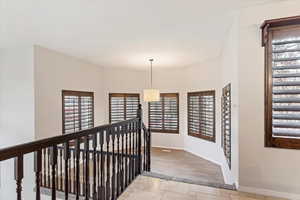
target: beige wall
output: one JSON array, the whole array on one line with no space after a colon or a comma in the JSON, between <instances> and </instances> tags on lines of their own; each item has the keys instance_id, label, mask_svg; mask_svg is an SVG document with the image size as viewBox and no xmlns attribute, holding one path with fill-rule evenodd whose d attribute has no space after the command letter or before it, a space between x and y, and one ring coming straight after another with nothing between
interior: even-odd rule
<instances>
[{"instance_id":1,"label":"beige wall","mask_svg":"<svg viewBox=\"0 0 300 200\"><path fill-rule=\"evenodd\" d=\"M48 49L36 46L34 49L34 62L35 94L35 118L36 138L43 138L62 134L62 101L61 90L67 90L90 91L94 92L95 120L95 125L100 125L104 123L104 106L103 83L102 79L103 79L101 68L92 64L77 59Z\"/></svg>"},{"instance_id":2,"label":"beige wall","mask_svg":"<svg viewBox=\"0 0 300 200\"><path fill-rule=\"evenodd\" d=\"M240 165L239 180L241 189L247 191L300 199L300 174L299 170L300 162L300 152L296 150L291 150L268 148L264 148L264 50L261 46L260 33L259 25L266 19L299 15L300 11L300 6L299 1L287 1L284 3L261 6L253 8L249 8L242 11L240 20L239 59L239 123L239 133L240 131L239 144L240 154L239 159Z\"/></svg>"}]
</instances>

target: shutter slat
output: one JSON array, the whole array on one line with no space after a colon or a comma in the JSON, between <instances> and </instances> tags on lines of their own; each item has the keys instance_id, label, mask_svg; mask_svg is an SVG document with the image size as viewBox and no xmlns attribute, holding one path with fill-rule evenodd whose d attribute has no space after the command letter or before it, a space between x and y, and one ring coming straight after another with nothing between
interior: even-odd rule
<instances>
[{"instance_id":1,"label":"shutter slat","mask_svg":"<svg viewBox=\"0 0 300 200\"><path fill-rule=\"evenodd\" d=\"M278 128L300 128L300 123L298 122L273 122L273 127Z\"/></svg>"},{"instance_id":2,"label":"shutter slat","mask_svg":"<svg viewBox=\"0 0 300 200\"><path fill-rule=\"evenodd\" d=\"M300 103L300 98L287 97L284 97L280 98L273 98L273 103Z\"/></svg>"},{"instance_id":3,"label":"shutter slat","mask_svg":"<svg viewBox=\"0 0 300 200\"><path fill-rule=\"evenodd\" d=\"M272 45L280 45L291 44L295 44L300 43L300 40L287 40L285 41L274 41L273 40Z\"/></svg>"},{"instance_id":4,"label":"shutter slat","mask_svg":"<svg viewBox=\"0 0 300 200\"><path fill-rule=\"evenodd\" d=\"M300 73L293 73L289 74L275 74L274 73L273 78L289 78L296 77L300 77Z\"/></svg>"},{"instance_id":5,"label":"shutter slat","mask_svg":"<svg viewBox=\"0 0 300 200\"><path fill-rule=\"evenodd\" d=\"M284 105L285 106L278 105L280 106L276 105L273 105L273 110L276 111L300 111L300 106L286 106Z\"/></svg>"},{"instance_id":6,"label":"shutter slat","mask_svg":"<svg viewBox=\"0 0 300 200\"><path fill-rule=\"evenodd\" d=\"M273 114L273 119L277 119L288 120L300 120L300 114Z\"/></svg>"},{"instance_id":7,"label":"shutter slat","mask_svg":"<svg viewBox=\"0 0 300 200\"><path fill-rule=\"evenodd\" d=\"M283 95L296 94L300 94L300 89L292 89L278 90L274 90L273 88L273 94Z\"/></svg>"},{"instance_id":8,"label":"shutter slat","mask_svg":"<svg viewBox=\"0 0 300 200\"><path fill-rule=\"evenodd\" d=\"M300 86L300 81L283 81L279 82L275 82L274 81L273 86Z\"/></svg>"},{"instance_id":9,"label":"shutter slat","mask_svg":"<svg viewBox=\"0 0 300 200\"><path fill-rule=\"evenodd\" d=\"M287 65L285 66L273 66L273 68L271 69L276 70L281 70L296 69L300 69L300 65Z\"/></svg>"},{"instance_id":10,"label":"shutter slat","mask_svg":"<svg viewBox=\"0 0 300 200\"><path fill-rule=\"evenodd\" d=\"M272 131L274 136L283 137L292 137L299 138L300 136L300 131L298 130L292 129L294 130L280 129L273 129L273 131Z\"/></svg>"},{"instance_id":11,"label":"shutter slat","mask_svg":"<svg viewBox=\"0 0 300 200\"><path fill-rule=\"evenodd\" d=\"M298 48L294 49L286 49L274 50L271 52L276 53L281 53L296 52L300 52L300 49Z\"/></svg>"}]
</instances>

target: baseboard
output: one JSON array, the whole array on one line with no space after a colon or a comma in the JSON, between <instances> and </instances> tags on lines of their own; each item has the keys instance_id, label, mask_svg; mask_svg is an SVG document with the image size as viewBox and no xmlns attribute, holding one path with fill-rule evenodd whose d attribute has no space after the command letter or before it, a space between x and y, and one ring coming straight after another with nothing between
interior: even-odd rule
<instances>
[{"instance_id":1,"label":"baseboard","mask_svg":"<svg viewBox=\"0 0 300 200\"><path fill-rule=\"evenodd\" d=\"M244 192L257 194L262 195L274 197L283 198L287 198L293 200L300 200L300 194L280 192L272 190L266 189L255 188L251 187L243 186L240 185L238 190Z\"/></svg>"},{"instance_id":2,"label":"baseboard","mask_svg":"<svg viewBox=\"0 0 300 200\"><path fill-rule=\"evenodd\" d=\"M180 147L174 147L160 146L156 145L151 147L158 148L163 148L168 149L181 150L186 150L184 148Z\"/></svg>"}]
</instances>

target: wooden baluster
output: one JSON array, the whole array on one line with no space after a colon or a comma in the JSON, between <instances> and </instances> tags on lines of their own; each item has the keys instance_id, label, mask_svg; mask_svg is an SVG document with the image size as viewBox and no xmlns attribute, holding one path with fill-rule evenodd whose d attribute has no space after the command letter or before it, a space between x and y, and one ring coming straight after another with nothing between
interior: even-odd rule
<instances>
[{"instance_id":1,"label":"wooden baluster","mask_svg":"<svg viewBox=\"0 0 300 200\"><path fill-rule=\"evenodd\" d=\"M93 138L93 155L92 153L93 159L92 157L93 161L93 199L95 200L96 198L97 193L96 190L96 154L97 148L96 150L97 146L97 134L95 131L92 140Z\"/></svg>"},{"instance_id":2,"label":"wooden baluster","mask_svg":"<svg viewBox=\"0 0 300 200\"><path fill-rule=\"evenodd\" d=\"M40 191L41 181L40 177L41 178L42 162L42 153L40 149L39 151L35 152L34 159L34 170L36 174L36 200L40 200Z\"/></svg>"},{"instance_id":3,"label":"wooden baluster","mask_svg":"<svg viewBox=\"0 0 300 200\"><path fill-rule=\"evenodd\" d=\"M131 167L132 166L131 170L132 170L131 174L132 178L131 176L131 181L134 179L135 175L135 162L134 164L135 160L135 140L134 123L131 123L131 129L132 145L132 154L131 161L132 159L132 163Z\"/></svg>"},{"instance_id":4,"label":"wooden baluster","mask_svg":"<svg viewBox=\"0 0 300 200\"><path fill-rule=\"evenodd\" d=\"M68 183L68 189L70 193L72 190L72 181L74 185L75 188L74 180L75 178L75 167L73 171L74 171L72 178L69 178ZM71 175L72 173L72 172L71 165L72 167L71 156L72 152L73 152L73 158L75 153L74 151L70 151L69 152L70 156L69 154L68 167L69 165L68 170L68 174ZM75 160L74 158L73 162L74 168L75 166ZM75 194L75 189L74 192ZM72 180L73 178L73 182Z\"/></svg>"},{"instance_id":5,"label":"wooden baluster","mask_svg":"<svg viewBox=\"0 0 300 200\"><path fill-rule=\"evenodd\" d=\"M107 145L106 152L107 150L106 155L106 163L107 161L106 171L107 175L106 180L106 200L109 200L110 198L110 162L109 145L111 133L110 128L106 130L106 147Z\"/></svg>"},{"instance_id":6,"label":"wooden baluster","mask_svg":"<svg viewBox=\"0 0 300 200\"><path fill-rule=\"evenodd\" d=\"M124 176L124 138L125 130L124 132L125 127L126 126L122 125L121 130L121 181L120 179L121 183L121 192L125 191L124 190L124 179L125 181Z\"/></svg>"},{"instance_id":7,"label":"wooden baluster","mask_svg":"<svg viewBox=\"0 0 300 200\"><path fill-rule=\"evenodd\" d=\"M76 155L75 148L73 148L71 152L70 150L70 153L73 154L73 175L70 179L70 193L72 189L74 195L75 193L76 195L76 178L75 180L76 174ZM71 174L70 172L71 175L72 171L71 167L70 167L69 166L70 170ZM70 166L71 166L71 164L70 162ZM71 159L70 161L71 162Z\"/></svg>"},{"instance_id":8,"label":"wooden baluster","mask_svg":"<svg viewBox=\"0 0 300 200\"><path fill-rule=\"evenodd\" d=\"M99 151L96 152L97 160L97 170L96 174L97 178L97 189L96 187L97 191L97 198L95 199L99 199L101 198L100 183L100 178L101 174L100 167L100 155Z\"/></svg>"},{"instance_id":9,"label":"wooden baluster","mask_svg":"<svg viewBox=\"0 0 300 200\"><path fill-rule=\"evenodd\" d=\"M85 139L85 200L88 200L90 195L89 194L90 187L89 180L89 164L90 160L89 151L89 136L86 136Z\"/></svg>"},{"instance_id":10,"label":"wooden baluster","mask_svg":"<svg viewBox=\"0 0 300 200\"><path fill-rule=\"evenodd\" d=\"M52 180L52 200L56 200L56 175L57 159L57 147L55 144L52 148L51 146L51 161L50 165L51 163Z\"/></svg>"},{"instance_id":11,"label":"wooden baluster","mask_svg":"<svg viewBox=\"0 0 300 200\"><path fill-rule=\"evenodd\" d=\"M116 192L116 197L118 197L120 193L120 132L121 130L119 125L117 128L117 177Z\"/></svg>"},{"instance_id":12,"label":"wooden baluster","mask_svg":"<svg viewBox=\"0 0 300 200\"><path fill-rule=\"evenodd\" d=\"M146 171L146 142L147 140L146 135L146 131L144 127L143 128L143 171Z\"/></svg>"},{"instance_id":13,"label":"wooden baluster","mask_svg":"<svg viewBox=\"0 0 300 200\"><path fill-rule=\"evenodd\" d=\"M142 149L142 140L141 142L142 138L142 111L141 104L139 104L137 112L138 121L137 122L137 152L138 160L137 164L138 166L137 170L138 169L137 173L140 174L141 174L142 170L141 167L142 169L142 151L141 153Z\"/></svg>"},{"instance_id":14,"label":"wooden baluster","mask_svg":"<svg viewBox=\"0 0 300 200\"><path fill-rule=\"evenodd\" d=\"M130 133L131 137L131 143L132 141L131 146L132 144L131 149L132 149L131 152L132 152L131 155L131 170L130 168L131 172L131 181L133 180L134 176L135 169L134 169L135 167L134 162L135 156L134 139L134 123L131 122L131 129Z\"/></svg>"},{"instance_id":15,"label":"wooden baluster","mask_svg":"<svg viewBox=\"0 0 300 200\"><path fill-rule=\"evenodd\" d=\"M68 164L70 156L69 147L69 142L66 142L64 145L64 161L65 161L64 163L65 167L64 172L65 170L64 183L64 188L65 196L65 200L68 200L69 190L69 173L68 173L69 171L68 166L69 168Z\"/></svg>"},{"instance_id":16,"label":"wooden baluster","mask_svg":"<svg viewBox=\"0 0 300 200\"><path fill-rule=\"evenodd\" d=\"M148 141L147 145L148 149L147 158L147 167L148 171L151 171L151 131L152 130L148 129L147 141Z\"/></svg>"},{"instance_id":17,"label":"wooden baluster","mask_svg":"<svg viewBox=\"0 0 300 200\"><path fill-rule=\"evenodd\" d=\"M75 141L75 145L76 161L76 179L75 177L76 181L76 200L79 200L80 192L80 165L79 167L80 163L80 139L76 139Z\"/></svg>"},{"instance_id":18,"label":"wooden baluster","mask_svg":"<svg viewBox=\"0 0 300 200\"><path fill-rule=\"evenodd\" d=\"M46 153L47 149L43 149L43 186L45 187L47 183L46 182L47 175L46 172L46 158L47 160Z\"/></svg>"},{"instance_id":19,"label":"wooden baluster","mask_svg":"<svg viewBox=\"0 0 300 200\"><path fill-rule=\"evenodd\" d=\"M126 124L125 127L125 133L124 131L125 137L125 146L126 144L125 150L126 154L125 152L125 158L124 156L125 162L125 187L129 186L128 185L128 175L129 177L128 168L128 124Z\"/></svg>"},{"instance_id":20,"label":"wooden baluster","mask_svg":"<svg viewBox=\"0 0 300 200\"><path fill-rule=\"evenodd\" d=\"M134 127L133 131L134 139L134 178L136 177L138 170L138 157L137 159L138 151L138 142L137 137L138 139L137 130L137 123L135 122L133 122L134 126L133 129Z\"/></svg>"},{"instance_id":21,"label":"wooden baluster","mask_svg":"<svg viewBox=\"0 0 300 200\"><path fill-rule=\"evenodd\" d=\"M133 142L132 146L133 150L133 156L132 163L133 161L133 166L132 171L133 169L132 176L133 176L132 179L136 178L135 177L136 169L136 162L135 164L136 156L136 139L135 128L135 124L133 121L132 126L132 138Z\"/></svg>"},{"instance_id":22,"label":"wooden baluster","mask_svg":"<svg viewBox=\"0 0 300 200\"><path fill-rule=\"evenodd\" d=\"M81 150L82 160L82 175L81 173L82 180L80 181L82 190L82 195L85 196L85 166L86 168L85 161L85 150L83 150L82 152Z\"/></svg>"},{"instance_id":23,"label":"wooden baluster","mask_svg":"<svg viewBox=\"0 0 300 200\"><path fill-rule=\"evenodd\" d=\"M22 200L22 180L24 176L24 170L23 155L20 155L14 159L14 172L16 184L17 186L16 185L17 200Z\"/></svg>"},{"instance_id":24,"label":"wooden baluster","mask_svg":"<svg viewBox=\"0 0 300 200\"><path fill-rule=\"evenodd\" d=\"M51 155L50 157L51 152L51 148L49 146L47 154L47 162L48 160L47 165L47 180L48 184L47 185L49 189L51 186L50 170L50 159Z\"/></svg>"},{"instance_id":25,"label":"wooden baluster","mask_svg":"<svg viewBox=\"0 0 300 200\"><path fill-rule=\"evenodd\" d=\"M115 169L116 160L115 149L115 132L116 134L115 128L117 127L113 127L112 130L111 135L112 133L112 160L113 158L112 163L112 183L111 181L112 187L112 198L110 199L114 200L115 198L115 183L116 185L115 180L116 180Z\"/></svg>"},{"instance_id":26,"label":"wooden baluster","mask_svg":"<svg viewBox=\"0 0 300 200\"><path fill-rule=\"evenodd\" d=\"M60 176L60 190L63 191L63 160L62 162L63 158L63 155L62 157L63 151L63 147L61 147L60 150L60 174L59 172Z\"/></svg>"},{"instance_id":27,"label":"wooden baluster","mask_svg":"<svg viewBox=\"0 0 300 200\"><path fill-rule=\"evenodd\" d=\"M103 150L104 140L104 131L101 131L100 134L100 163L101 163L100 168L100 188L99 192L100 190L100 195L99 199L105 200L103 199L105 199L105 195L104 178L105 178L104 175L105 170L104 161L104 154Z\"/></svg>"},{"instance_id":28,"label":"wooden baluster","mask_svg":"<svg viewBox=\"0 0 300 200\"><path fill-rule=\"evenodd\" d=\"M128 148L129 152L128 154L129 158L129 165L128 163L129 169L129 178L128 182L130 183L132 179L132 155L131 151L132 153L131 138L131 124L130 122L128 130L129 138L129 150Z\"/></svg>"}]
</instances>

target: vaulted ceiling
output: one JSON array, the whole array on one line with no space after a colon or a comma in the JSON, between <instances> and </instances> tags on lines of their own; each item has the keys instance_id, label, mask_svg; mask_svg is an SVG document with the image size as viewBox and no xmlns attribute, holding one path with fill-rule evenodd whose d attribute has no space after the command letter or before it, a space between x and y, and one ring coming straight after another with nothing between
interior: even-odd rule
<instances>
[{"instance_id":1,"label":"vaulted ceiling","mask_svg":"<svg viewBox=\"0 0 300 200\"><path fill-rule=\"evenodd\" d=\"M227 31L231 23L230 14L238 9L256 4L278 1L276 0L187 0L79 0L6 0L0 0L0 19L1 26L0 47L19 46L36 44L74 56L105 67L112 67L143 68L148 67L148 58L152 57L156 60L155 67L186 67L220 55L222 44Z\"/></svg>"}]
</instances>

